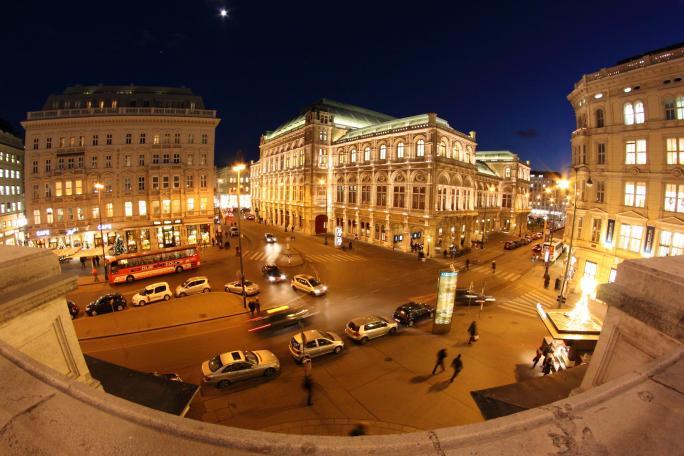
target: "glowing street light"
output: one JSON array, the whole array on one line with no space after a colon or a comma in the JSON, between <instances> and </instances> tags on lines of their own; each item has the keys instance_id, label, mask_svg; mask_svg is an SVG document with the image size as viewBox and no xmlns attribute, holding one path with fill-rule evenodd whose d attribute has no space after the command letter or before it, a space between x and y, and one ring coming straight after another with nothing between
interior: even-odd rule
<instances>
[{"instance_id":1,"label":"glowing street light","mask_svg":"<svg viewBox=\"0 0 684 456\"><path fill-rule=\"evenodd\" d=\"M242 236L241 225L240 221L241 217L240 196L241 198L240 172L246 170L246 165L243 163L238 163L231 168L237 173L237 180L238 184L237 189L237 206L238 212L237 216L238 224L238 245L240 265L240 278L242 291L243 307L247 307L246 303L245 284L243 260L243 251L241 242Z\"/></svg>"},{"instance_id":2,"label":"glowing street light","mask_svg":"<svg viewBox=\"0 0 684 456\"><path fill-rule=\"evenodd\" d=\"M224 8L221 8L219 11L219 13L220 17L224 18L228 17L228 10Z\"/></svg>"}]
</instances>

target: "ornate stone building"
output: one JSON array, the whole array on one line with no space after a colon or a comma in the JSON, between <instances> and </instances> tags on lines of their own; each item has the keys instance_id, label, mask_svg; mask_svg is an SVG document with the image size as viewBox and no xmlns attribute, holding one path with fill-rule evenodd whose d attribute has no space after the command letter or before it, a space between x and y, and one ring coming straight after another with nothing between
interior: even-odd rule
<instances>
[{"instance_id":1,"label":"ornate stone building","mask_svg":"<svg viewBox=\"0 0 684 456\"><path fill-rule=\"evenodd\" d=\"M465 134L453 129L447 121L432 113L397 119L366 109L324 99L311 105L274 131L263 134L260 143L260 160L251 166L252 201L258 216L271 223L319 234L326 231L327 220L331 221L328 232L339 226L345 236L407 252L412 244L422 244L426 253L434 253L451 246L468 247L484 233L500 229L501 177L485 163L476 161L475 133Z\"/></svg>"},{"instance_id":2,"label":"ornate stone building","mask_svg":"<svg viewBox=\"0 0 684 456\"><path fill-rule=\"evenodd\" d=\"M23 176L24 150L22 140L15 136L11 126L5 122L0 120L0 244L7 245L18 245L24 242L24 234L23 230L26 224L26 219L24 213L24 181Z\"/></svg>"},{"instance_id":3,"label":"ornate stone building","mask_svg":"<svg viewBox=\"0 0 684 456\"><path fill-rule=\"evenodd\" d=\"M101 215L105 242L111 245L118 234L123 240L129 252L210 241L213 213L214 161L214 134L218 121L215 111L206 109L201 98L183 87L99 86L72 86L60 94L50 96L40 111L30 112L22 124L26 130L25 180L27 192L26 204L30 241L34 245L54 248L69 247L93 249L102 243L99 228ZM104 185L100 203L95 187L96 182Z\"/></svg>"},{"instance_id":4,"label":"ornate stone building","mask_svg":"<svg viewBox=\"0 0 684 456\"><path fill-rule=\"evenodd\" d=\"M569 207L565 235L567 243L574 237L574 245L571 272L575 277L592 276L600 283L614 280L618 264L624 260L644 257L681 255L684 251L684 47L677 47L656 51L622 61L615 66L582 76L568 97L577 117L577 128L572 133L572 178L576 180L577 202L574 229L571 225L573 207Z\"/></svg>"}]
</instances>

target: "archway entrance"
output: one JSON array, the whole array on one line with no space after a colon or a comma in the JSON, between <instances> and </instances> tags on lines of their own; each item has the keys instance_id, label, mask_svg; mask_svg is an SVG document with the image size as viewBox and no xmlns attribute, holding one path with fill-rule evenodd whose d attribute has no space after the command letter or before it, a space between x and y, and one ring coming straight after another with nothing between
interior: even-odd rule
<instances>
[{"instance_id":1,"label":"archway entrance","mask_svg":"<svg viewBox=\"0 0 684 456\"><path fill-rule=\"evenodd\" d=\"M315 233L317 234L321 234L326 233L327 219L327 215L322 214L315 217Z\"/></svg>"}]
</instances>

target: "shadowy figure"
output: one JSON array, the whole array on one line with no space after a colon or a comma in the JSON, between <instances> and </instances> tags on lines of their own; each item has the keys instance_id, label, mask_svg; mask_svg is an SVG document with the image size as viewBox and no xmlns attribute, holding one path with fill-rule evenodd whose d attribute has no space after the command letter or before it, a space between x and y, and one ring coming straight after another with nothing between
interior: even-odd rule
<instances>
[{"instance_id":1,"label":"shadowy figure","mask_svg":"<svg viewBox=\"0 0 684 456\"><path fill-rule=\"evenodd\" d=\"M463 368L463 364L461 360L461 354L458 354L456 358L455 357L451 364L454 370L453 374L448 383L452 383L453 381Z\"/></svg>"},{"instance_id":2,"label":"shadowy figure","mask_svg":"<svg viewBox=\"0 0 684 456\"><path fill-rule=\"evenodd\" d=\"M442 367L440 372L444 372L445 371L444 360L445 360L447 356L447 352L445 348L441 348L437 353L437 359L431 375L435 375L436 371L438 367Z\"/></svg>"},{"instance_id":3,"label":"shadowy figure","mask_svg":"<svg viewBox=\"0 0 684 456\"><path fill-rule=\"evenodd\" d=\"M365 425L361 423L359 423L349 432L349 436L363 436L367 434L367 429Z\"/></svg>"},{"instance_id":4,"label":"shadowy figure","mask_svg":"<svg viewBox=\"0 0 684 456\"><path fill-rule=\"evenodd\" d=\"M477 330L477 326L476 321L472 321L470 325L467 330L469 334L469 335L468 345L472 345L471 344L479 339L479 336Z\"/></svg>"},{"instance_id":5,"label":"shadowy figure","mask_svg":"<svg viewBox=\"0 0 684 456\"><path fill-rule=\"evenodd\" d=\"M305 376L303 382L303 387L306 392L307 392L307 406L312 406L313 404L312 395L313 385L313 381L311 377L312 376Z\"/></svg>"}]
</instances>

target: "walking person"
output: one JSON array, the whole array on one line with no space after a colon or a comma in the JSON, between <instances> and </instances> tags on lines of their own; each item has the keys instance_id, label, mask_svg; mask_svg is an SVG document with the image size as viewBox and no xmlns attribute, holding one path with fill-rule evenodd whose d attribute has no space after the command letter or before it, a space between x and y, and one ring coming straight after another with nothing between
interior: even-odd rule
<instances>
[{"instance_id":1,"label":"walking person","mask_svg":"<svg viewBox=\"0 0 684 456\"><path fill-rule=\"evenodd\" d=\"M260 313L260 303L258 295L254 300L255 308L255 312L258 316Z\"/></svg>"},{"instance_id":2,"label":"walking person","mask_svg":"<svg viewBox=\"0 0 684 456\"><path fill-rule=\"evenodd\" d=\"M82 257L84 256L80 257L80 262L83 270L84 269L86 268L86 257Z\"/></svg>"},{"instance_id":3,"label":"walking person","mask_svg":"<svg viewBox=\"0 0 684 456\"><path fill-rule=\"evenodd\" d=\"M547 272L544 276L544 288L547 289L549 288L550 280L550 276Z\"/></svg>"},{"instance_id":4,"label":"walking person","mask_svg":"<svg viewBox=\"0 0 684 456\"><path fill-rule=\"evenodd\" d=\"M496 262L494 259L491 264L492 273L495 274L496 270Z\"/></svg>"},{"instance_id":5,"label":"walking person","mask_svg":"<svg viewBox=\"0 0 684 456\"><path fill-rule=\"evenodd\" d=\"M251 318L252 317L254 317L255 308L255 304L253 300L250 300L248 304L248 306Z\"/></svg>"},{"instance_id":6,"label":"walking person","mask_svg":"<svg viewBox=\"0 0 684 456\"><path fill-rule=\"evenodd\" d=\"M469 257L467 260L466 258L465 267L466 271L469 271L470 263Z\"/></svg>"},{"instance_id":7,"label":"walking person","mask_svg":"<svg viewBox=\"0 0 684 456\"><path fill-rule=\"evenodd\" d=\"M477 332L477 326L476 321L472 321L467 330L469 334L468 346L469 345L473 344L471 343L478 340L479 336Z\"/></svg>"},{"instance_id":8,"label":"walking person","mask_svg":"<svg viewBox=\"0 0 684 456\"><path fill-rule=\"evenodd\" d=\"M453 381L463 368L463 364L461 360L461 354L458 354L456 358L452 361L451 366L453 367L454 371L450 380L449 379L449 383L452 383Z\"/></svg>"},{"instance_id":9,"label":"walking person","mask_svg":"<svg viewBox=\"0 0 684 456\"><path fill-rule=\"evenodd\" d=\"M349 250L352 250L352 242L350 239L348 245Z\"/></svg>"},{"instance_id":10,"label":"walking person","mask_svg":"<svg viewBox=\"0 0 684 456\"><path fill-rule=\"evenodd\" d=\"M312 395L313 385L313 381L311 377L312 376L305 376L303 382L303 387L307 394L307 406L312 406L313 404Z\"/></svg>"},{"instance_id":11,"label":"walking person","mask_svg":"<svg viewBox=\"0 0 684 456\"><path fill-rule=\"evenodd\" d=\"M305 356L302 360L302 364L304 368L304 373L305 377L312 377L312 364L311 359L309 356Z\"/></svg>"},{"instance_id":12,"label":"walking person","mask_svg":"<svg viewBox=\"0 0 684 456\"><path fill-rule=\"evenodd\" d=\"M532 369L534 369L541 358L542 357L542 353L538 347L536 350L536 353L533 359L533 364L531 368Z\"/></svg>"},{"instance_id":13,"label":"walking person","mask_svg":"<svg viewBox=\"0 0 684 456\"><path fill-rule=\"evenodd\" d=\"M100 265L100 260L99 256L95 256L95 258L96 266L99 267Z\"/></svg>"},{"instance_id":14,"label":"walking person","mask_svg":"<svg viewBox=\"0 0 684 456\"><path fill-rule=\"evenodd\" d=\"M542 365L542 371L544 376L548 375L551 371L553 367L553 362L552 358L550 354L547 354Z\"/></svg>"},{"instance_id":15,"label":"walking person","mask_svg":"<svg viewBox=\"0 0 684 456\"><path fill-rule=\"evenodd\" d=\"M99 282L98 269L95 267L93 267L91 272L93 276L93 281L95 282Z\"/></svg>"},{"instance_id":16,"label":"walking person","mask_svg":"<svg viewBox=\"0 0 684 456\"><path fill-rule=\"evenodd\" d=\"M438 351L437 356L437 360L431 375L435 375L436 371L438 367L442 367L440 372L444 372L445 370L444 361L447 357L447 352L445 348L443 348Z\"/></svg>"}]
</instances>

